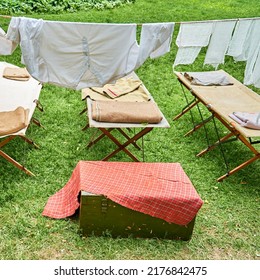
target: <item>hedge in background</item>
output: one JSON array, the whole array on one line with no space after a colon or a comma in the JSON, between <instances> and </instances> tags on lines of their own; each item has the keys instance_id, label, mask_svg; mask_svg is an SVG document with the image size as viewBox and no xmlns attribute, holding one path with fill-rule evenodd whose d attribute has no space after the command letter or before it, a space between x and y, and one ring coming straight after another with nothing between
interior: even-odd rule
<instances>
[{"instance_id":1,"label":"hedge in background","mask_svg":"<svg viewBox=\"0 0 260 280\"><path fill-rule=\"evenodd\" d=\"M18 0L2 0L0 4L0 10L2 14L15 14L17 13L21 14L40 13L48 13L69 12L73 12L81 10L98 9L109 9L126 4L130 4L136 1L134 0L41 0L37 1L33 0L26 0L22 1Z\"/></svg>"}]
</instances>

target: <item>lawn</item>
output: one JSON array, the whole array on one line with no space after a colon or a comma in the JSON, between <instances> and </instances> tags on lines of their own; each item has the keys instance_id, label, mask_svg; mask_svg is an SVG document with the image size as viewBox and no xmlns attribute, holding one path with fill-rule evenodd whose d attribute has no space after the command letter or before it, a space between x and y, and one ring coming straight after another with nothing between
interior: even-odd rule
<instances>
[{"instance_id":1,"label":"lawn","mask_svg":"<svg viewBox=\"0 0 260 280\"><path fill-rule=\"evenodd\" d=\"M112 238L108 236L96 237L85 237L80 234L77 214L71 218L58 220L50 219L42 216L43 209L49 197L61 188L68 181L73 170L79 160L100 160L103 153L113 145L105 141L88 150L86 145L92 134L93 130L81 131L86 123L86 116L79 114L85 105L80 99L80 92L47 84L42 89L40 100L45 112L35 111L35 115L46 129L31 125L27 134L41 147L37 151L18 139L6 146L5 150L31 170L36 176L30 177L0 158L0 259L63 259L119 259L161 259L205 259L209 260L224 259L233 259L252 260L259 259L259 220L260 162L255 162L219 184L216 179L226 172L219 148L200 158L195 157L197 153L207 146L203 128L187 138L183 136L192 126L189 113L185 115L177 121L173 121L173 117L181 111L185 103L181 88L173 74L172 67L177 49L175 43L178 27L176 23L171 52L155 60L149 60L136 72L143 81L171 125L170 129L155 129L144 138L145 154L145 162L180 162L204 202L203 206L197 216L192 239L188 241L181 241L157 239ZM106 10L94 10L71 13L47 14L34 14L25 16L51 20L126 23L169 22L258 17L260 13L259 0L215 0L206 1L192 0L187 2L179 0L152 1L136 0L134 4ZM225 144L224 148L231 167L237 165L246 157L250 157L248 150L238 142ZM219 67L243 82L244 62L234 63L231 57L226 57L225 64ZM176 70L202 71L203 67L203 53L193 65L179 66ZM20 51L18 48L13 55L7 57L1 56L0 60L20 65ZM130 161L124 153L120 153L112 160L117 161ZM0 18L0 26L6 29L10 19ZM210 123L208 127L213 141L216 136ZM194 117L199 120L199 113L194 109ZM260 94L260 89L251 88Z\"/></svg>"}]
</instances>

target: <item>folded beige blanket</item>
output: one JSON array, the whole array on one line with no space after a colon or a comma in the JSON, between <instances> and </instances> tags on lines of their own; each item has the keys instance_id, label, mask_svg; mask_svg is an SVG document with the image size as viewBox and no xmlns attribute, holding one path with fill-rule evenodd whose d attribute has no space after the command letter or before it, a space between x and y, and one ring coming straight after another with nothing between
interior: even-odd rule
<instances>
[{"instance_id":1,"label":"folded beige blanket","mask_svg":"<svg viewBox=\"0 0 260 280\"><path fill-rule=\"evenodd\" d=\"M20 81L28 81L30 77L30 75L27 70L26 68L7 67L6 67L5 68L3 72L3 77L8 79Z\"/></svg>"},{"instance_id":2,"label":"folded beige blanket","mask_svg":"<svg viewBox=\"0 0 260 280\"><path fill-rule=\"evenodd\" d=\"M93 101L92 106L92 119L96 121L102 122L119 123L148 123L155 124L161 122L162 118L161 112L155 102L150 101L148 102L121 102L113 101L115 102L107 101Z\"/></svg>"},{"instance_id":3,"label":"folded beige blanket","mask_svg":"<svg viewBox=\"0 0 260 280\"><path fill-rule=\"evenodd\" d=\"M112 100L135 102L141 102L150 100L150 97L144 89L140 80L136 80L130 77L131 78L122 78L117 80L115 84L107 84L102 87L98 87L86 88L82 90L82 101L88 97L89 97L93 100L109 100L114 101Z\"/></svg>"},{"instance_id":4,"label":"folded beige blanket","mask_svg":"<svg viewBox=\"0 0 260 280\"><path fill-rule=\"evenodd\" d=\"M18 132L28 126L28 119L29 109L24 109L23 107L19 107L12 111L8 111L0 112L0 136L3 136Z\"/></svg>"}]
</instances>

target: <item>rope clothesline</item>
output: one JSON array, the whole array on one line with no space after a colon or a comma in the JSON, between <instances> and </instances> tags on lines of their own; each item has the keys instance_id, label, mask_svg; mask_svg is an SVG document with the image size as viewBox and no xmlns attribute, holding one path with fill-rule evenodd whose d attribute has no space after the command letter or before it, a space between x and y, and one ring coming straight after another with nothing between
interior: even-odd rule
<instances>
[{"instance_id":1,"label":"rope clothesline","mask_svg":"<svg viewBox=\"0 0 260 280\"><path fill-rule=\"evenodd\" d=\"M174 22L173 20L173 23L178 24L188 24L199 23L216 22L234 21L249 20L259 20L260 18L260 17L256 17L252 18L242 18L226 19L209 20L193 21L188 21ZM4 15L0 15L0 17L10 19L14 16ZM145 23L137 23L138 26L141 26Z\"/></svg>"}]
</instances>

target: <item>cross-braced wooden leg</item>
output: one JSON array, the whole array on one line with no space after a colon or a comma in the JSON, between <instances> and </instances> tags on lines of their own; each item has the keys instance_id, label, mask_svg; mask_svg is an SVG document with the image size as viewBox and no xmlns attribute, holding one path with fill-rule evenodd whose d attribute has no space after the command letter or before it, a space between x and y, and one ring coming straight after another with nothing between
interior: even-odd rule
<instances>
[{"instance_id":1,"label":"cross-braced wooden leg","mask_svg":"<svg viewBox=\"0 0 260 280\"><path fill-rule=\"evenodd\" d=\"M99 128L102 132L110 138L118 147L117 149L116 149L104 158L103 157L103 161L107 161L108 160L119 152L122 151L123 151L132 159L137 162L139 161L126 147L136 141L149 132L154 128L150 127L146 127L129 139L125 143L121 144L107 129L103 128Z\"/></svg>"},{"instance_id":2,"label":"cross-braced wooden leg","mask_svg":"<svg viewBox=\"0 0 260 280\"><path fill-rule=\"evenodd\" d=\"M0 151L0 156L1 156L7 160L9 162L18 168L23 171L27 174L31 176L35 176L35 175L21 164L7 154L1 150ZM7 144L13 139L18 136L12 135L0 142L0 149ZM38 147L33 141L26 137L22 135L19 135L20 139L21 138L28 143L33 145L35 148L39 148Z\"/></svg>"},{"instance_id":3,"label":"cross-braced wooden leg","mask_svg":"<svg viewBox=\"0 0 260 280\"><path fill-rule=\"evenodd\" d=\"M0 156L1 156L7 160L9 162L18 168L23 171L27 174L31 176L35 176L34 174L18 162L8 155L1 150L0 151Z\"/></svg>"}]
</instances>

